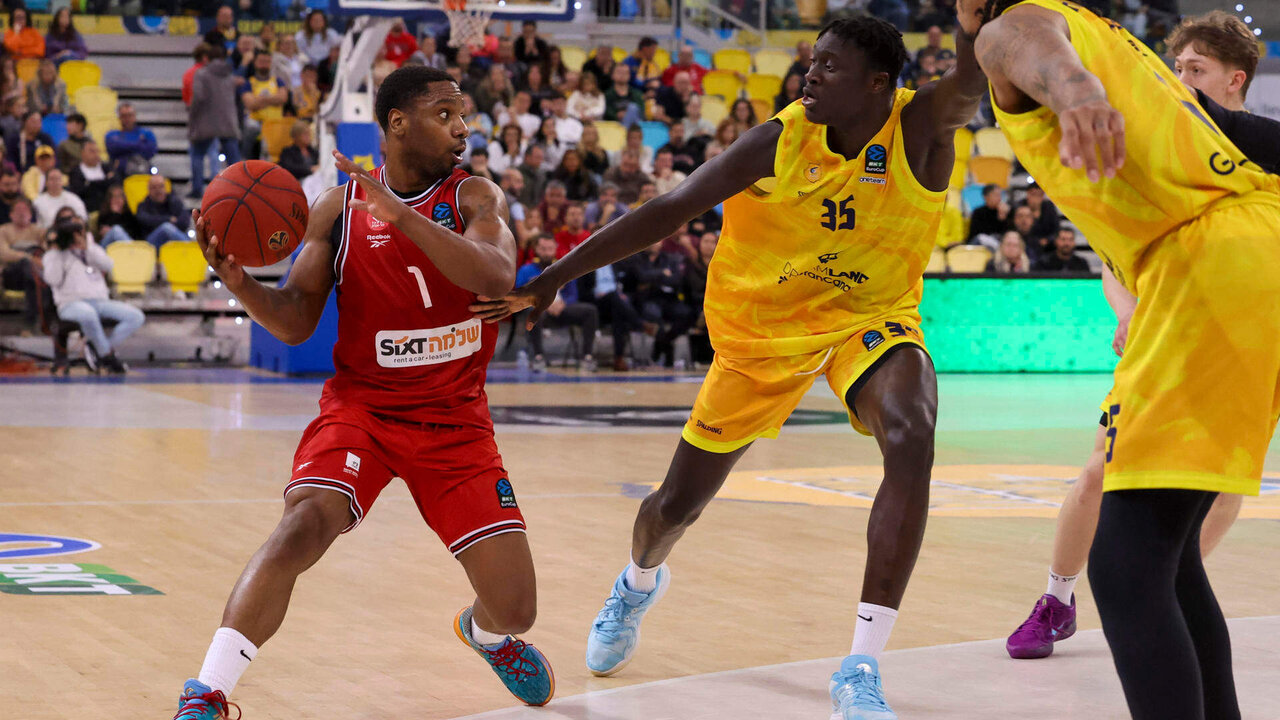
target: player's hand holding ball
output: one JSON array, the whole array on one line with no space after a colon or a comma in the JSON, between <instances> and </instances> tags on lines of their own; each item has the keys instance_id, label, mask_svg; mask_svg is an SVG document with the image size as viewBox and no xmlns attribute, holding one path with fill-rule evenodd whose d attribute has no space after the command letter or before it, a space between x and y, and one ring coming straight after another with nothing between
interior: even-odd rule
<instances>
[{"instance_id":1,"label":"player's hand holding ball","mask_svg":"<svg viewBox=\"0 0 1280 720\"><path fill-rule=\"evenodd\" d=\"M204 255L206 261L232 293L236 293L242 286L246 277L244 269L237 261L233 254L223 252L221 239L210 234L207 219L201 215L200 210L192 210L192 225L195 230L195 238Z\"/></svg>"},{"instance_id":2,"label":"player's hand holding ball","mask_svg":"<svg viewBox=\"0 0 1280 720\"><path fill-rule=\"evenodd\" d=\"M369 213L378 220L396 226L412 210L380 181L376 179L366 170L353 162L339 151L334 150L333 154L338 170L345 173L357 182L364 191L366 196L364 200L354 199L349 201L349 208Z\"/></svg>"}]
</instances>

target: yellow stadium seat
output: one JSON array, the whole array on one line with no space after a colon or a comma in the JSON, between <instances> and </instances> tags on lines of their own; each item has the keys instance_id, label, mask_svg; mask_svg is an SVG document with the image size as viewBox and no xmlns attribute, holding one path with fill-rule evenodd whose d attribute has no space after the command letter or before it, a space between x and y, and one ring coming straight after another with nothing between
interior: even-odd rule
<instances>
[{"instance_id":1,"label":"yellow stadium seat","mask_svg":"<svg viewBox=\"0 0 1280 720\"><path fill-rule=\"evenodd\" d=\"M739 73L745 75L751 72L752 58L748 51L738 48L724 48L713 52L713 65L715 69Z\"/></svg>"},{"instance_id":2,"label":"yellow stadium seat","mask_svg":"<svg viewBox=\"0 0 1280 720\"><path fill-rule=\"evenodd\" d=\"M114 263L111 273L117 292L124 293L144 293L148 282L154 277L157 258L156 250L150 243L135 240L114 242L105 248L106 253L111 257Z\"/></svg>"},{"instance_id":3,"label":"yellow stadium seat","mask_svg":"<svg viewBox=\"0 0 1280 720\"><path fill-rule=\"evenodd\" d=\"M969 169L976 183L981 185L994 184L1004 189L1009 187L1009 183L1012 166L1011 161L1002 157L983 155L979 155L971 158L969 162Z\"/></svg>"},{"instance_id":4,"label":"yellow stadium seat","mask_svg":"<svg viewBox=\"0 0 1280 720\"><path fill-rule=\"evenodd\" d=\"M753 108L758 122L762 123L768 120L774 116L774 104L772 100L765 100L752 97L749 101Z\"/></svg>"},{"instance_id":5,"label":"yellow stadium seat","mask_svg":"<svg viewBox=\"0 0 1280 720\"><path fill-rule=\"evenodd\" d=\"M980 273L985 272L987 263L992 259L992 252L985 247L977 245L959 245L946 251L946 260L951 272L960 273Z\"/></svg>"},{"instance_id":6,"label":"yellow stadium seat","mask_svg":"<svg viewBox=\"0 0 1280 720\"><path fill-rule=\"evenodd\" d=\"M31 83L36 77L41 60L37 58L21 58L16 61L16 71L19 78L25 83Z\"/></svg>"},{"instance_id":7,"label":"yellow stadium seat","mask_svg":"<svg viewBox=\"0 0 1280 720\"><path fill-rule=\"evenodd\" d=\"M721 97L729 103L738 98L743 88L743 82L732 72L724 70L712 70L703 77L703 86L705 94L709 96L716 95Z\"/></svg>"},{"instance_id":8,"label":"yellow stadium seat","mask_svg":"<svg viewBox=\"0 0 1280 720\"><path fill-rule=\"evenodd\" d=\"M794 61L793 57L788 51L767 48L756 52L754 59L755 68L757 73L773 75L784 78Z\"/></svg>"},{"instance_id":9,"label":"yellow stadium seat","mask_svg":"<svg viewBox=\"0 0 1280 720\"><path fill-rule=\"evenodd\" d=\"M102 72L101 68L94 62L82 60L66 60L59 68L59 75L65 82L69 96L74 97L76 92L83 87L100 86Z\"/></svg>"},{"instance_id":10,"label":"yellow stadium seat","mask_svg":"<svg viewBox=\"0 0 1280 720\"><path fill-rule=\"evenodd\" d=\"M746 89L748 98L767 100L771 105L781 90L783 81L782 77L777 75L756 73L747 76Z\"/></svg>"},{"instance_id":11,"label":"yellow stadium seat","mask_svg":"<svg viewBox=\"0 0 1280 720\"><path fill-rule=\"evenodd\" d=\"M103 141L107 132L111 130L120 129L119 119L117 115L105 115L95 114L86 116L88 135L96 140L101 144Z\"/></svg>"},{"instance_id":12,"label":"yellow stadium seat","mask_svg":"<svg viewBox=\"0 0 1280 720\"><path fill-rule=\"evenodd\" d=\"M565 45L560 47L562 61L567 69L575 72L580 71L587 58L587 54L585 50L579 47L570 45Z\"/></svg>"},{"instance_id":13,"label":"yellow stadium seat","mask_svg":"<svg viewBox=\"0 0 1280 720\"><path fill-rule=\"evenodd\" d=\"M658 47L655 52L654 61L659 67L660 69L665 71L671 64L671 56L669 51L662 47Z\"/></svg>"},{"instance_id":14,"label":"yellow stadium seat","mask_svg":"<svg viewBox=\"0 0 1280 720\"><path fill-rule=\"evenodd\" d=\"M136 212L139 204L147 195L150 175L136 174L124 178L123 185L127 202L132 212ZM172 192L172 182L166 178L165 182L166 192Z\"/></svg>"},{"instance_id":15,"label":"yellow stadium seat","mask_svg":"<svg viewBox=\"0 0 1280 720\"><path fill-rule=\"evenodd\" d=\"M1013 150L1003 132L994 128L983 128L974 133L974 140L978 154L987 156L1000 157L1012 161L1015 157Z\"/></svg>"},{"instance_id":16,"label":"yellow stadium seat","mask_svg":"<svg viewBox=\"0 0 1280 720\"><path fill-rule=\"evenodd\" d=\"M615 62L622 62L631 54L626 50L615 45L612 49L612 55Z\"/></svg>"},{"instance_id":17,"label":"yellow stadium seat","mask_svg":"<svg viewBox=\"0 0 1280 720\"><path fill-rule=\"evenodd\" d=\"M722 120L728 116L728 105L721 97L713 95L707 95L702 98L702 118L714 126L717 126Z\"/></svg>"},{"instance_id":18,"label":"yellow stadium seat","mask_svg":"<svg viewBox=\"0 0 1280 720\"><path fill-rule=\"evenodd\" d=\"M288 117L272 118L263 122L261 137L264 147L272 162L278 162L281 151L292 143L291 131L298 118Z\"/></svg>"},{"instance_id":19,"label":"yellow stadium seat","mask_svg":"<svg viewBox=\"0 0 1280 720\"><path fill-rule=\"evenodd\" d=\"M605 150L611 152L615 152L622 149L625 145L626 135L626 129L619 123L615 121L598 121L593 124L598 131L600 146Z\"/></svg>"},{"instance_id":20,"label":"yellow stadium seat","mask_svg":"<svg viewBox=\"0 0 1280 720\"><path fill-rule=\"evenodd\" d=\"M170 241L161 246L159 253L159 260L165 271L169 283L174 291L197 293L208 276L209 268L206 260L196 241Z\"/></svg>"},{"instance_id":21,"label":"yellow stadium seat","mask_svg":"<svg viewBox=\"0 0 1280 720\"><path fill-rule=\"evenodd\" d=\"M945 273L947 269L946 254L941 248L935 246L932 250L931 255L924 272L927 273Z\"/></svg>"},{"instance_id":22,"label":"yellow stadium seat","mask_svg":"<svg viewBox=\"0 0 1280 720\"><path fill-rule=\"evenodd\" d=\"M113 116L117 114L118 94L113 90L99 86L87 86L80 88L71 96L77 111L87 116L96 115L109 115Z\"/></svg>"},{"instance_id":23,"label":"yellow stadium seat","mask_svg":"<svg viewBox=\"0 0 1280 720\"><path fill-rule=\"evenodd\" d=\"M953 170L949 182L949 189L957 191L956 196L966 186L969 168L968 160L962 161L958 156L953 166Z\"/></svg>"}]
</instances>

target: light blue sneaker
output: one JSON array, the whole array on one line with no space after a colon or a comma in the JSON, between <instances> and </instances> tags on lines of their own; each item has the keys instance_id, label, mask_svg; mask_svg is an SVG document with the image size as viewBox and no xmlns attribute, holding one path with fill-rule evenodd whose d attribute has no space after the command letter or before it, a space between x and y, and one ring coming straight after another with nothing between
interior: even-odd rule
<instances>
[{"instance_id":1,"label":"light blue sneaker","mask_svg":"<svg viewBox=\"0 0 1280 720\"><path fill-rule=\"evenodd\" d=\"M179 700L178 711L173 720L223 720L229 718L230 708L235 708L237 712L236 718L240 718L240 710L238 706L227 701L223 692L214 690L195 679L188 679L185 684Z\"/></svg>"},{"instance_id":2,"label":"light blue sneaker","mask_svg":"<svg viewBox=\"0 0 1280 720\"><path fill-rule=\"evenodd\" d=\"M897 720L897 716L884 700L877 660L867 655L850 655L842 662L840 670L833 674L829 687L833 710L831 720Z\"/></svg>"},{"instance_id":3,"label":"light blue sneaker","mask_svg":"<svg viewBox=\"0 0 1280 720\"><path fill-rule=\"evenodd\" d=\"M509 692L527 705L540 706L547 704L554 695L555 683L553 671L545 656L533 646L514 636L508 636L504 642L493 648L482 646L473 640L471 635L472 606L462 609L455 618L454 625L455 632L461 640L487 661Z\"/></svg>"},{"instance_id":4,"label":"light blue sneaker","mask_svg":"<svg viewBox=\"0 0 1280 720\"><path fill-rule=\"evenodd\" d=\"M625 585L626 569L615 581L611 594L593 624L589 634L586 655L586 665L593 675L603 678L617 673L629 663L637 649L640 638L640 623L646 611L659 601L669 587L671 574L664 563L658 570L656 588L650 593L633 592Z\"/></svg>"}]
</instances>

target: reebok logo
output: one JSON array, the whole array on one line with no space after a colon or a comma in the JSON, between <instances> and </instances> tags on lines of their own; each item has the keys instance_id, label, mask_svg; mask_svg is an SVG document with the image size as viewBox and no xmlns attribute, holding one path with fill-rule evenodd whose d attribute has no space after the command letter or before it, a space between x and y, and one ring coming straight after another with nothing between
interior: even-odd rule
<instances>
[{"instance_id":1,"label":"reebok logo","mask_svg":"<svg viewBox=\"0 0 1280 720\"><path fill-rule=\"evenodd\" d=\"M377 235L369 235L368 238L371 247L376 248L382 247L390 242L391 238L390 234L379 234Z\"/></svg>"},{"instance_id":2,"label":"reebok logo","mask_svg":"<svg viewBox=\"0 0 1280 720\"><path fill-rule=\"evenodd\" d=\"M295 471L300 471L313 464L313 461L309 461L298 465L295 469Z\"/></svg>"}]
</instances>

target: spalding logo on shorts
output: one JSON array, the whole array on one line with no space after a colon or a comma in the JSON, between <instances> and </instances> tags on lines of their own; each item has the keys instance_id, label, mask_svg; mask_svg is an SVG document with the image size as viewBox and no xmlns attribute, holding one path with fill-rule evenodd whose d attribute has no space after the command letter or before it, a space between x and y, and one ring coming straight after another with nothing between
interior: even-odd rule
<instances>
[{"instance_id":1,"label":"spalding logo on shorts","mask_svg":"<svg viewBox=\"0 0 1280 720\"><path fill-rule=\"evenodd\" d=\"M439 203L433 208L432 215L432 219L443 227L452 230L456 229L456 225L452 208L448 203Z\"/></svg>"},{"instance_id":2,"label":"spalding logo on shorts","mask_svg":"<svg viewBox=\"0 0 1280 720\"><path fill-rule=\"evenodd\" d=\"M288 233L282 230L274 233L270 236L267 242L270 249L274 251L279 252L287 246L288 240Z\"/></svg>"}]
</instances>

